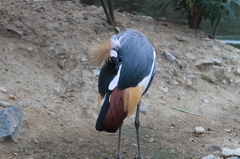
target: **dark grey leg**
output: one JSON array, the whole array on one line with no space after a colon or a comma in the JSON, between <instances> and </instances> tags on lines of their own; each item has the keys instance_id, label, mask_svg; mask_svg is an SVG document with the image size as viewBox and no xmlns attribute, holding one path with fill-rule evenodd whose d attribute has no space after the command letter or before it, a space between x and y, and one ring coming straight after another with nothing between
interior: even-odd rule
<instances>
[{"instance_id":1,"label":"dark grey leg","mask_svg":"<svg viewBox=\"0 0 240 159\"><path fill-rule=\"evenodd\" d=\"M118 146L118 150L117 159L122 159L122 157L124 156L120 155L121 143L121 132L122 124L119 128L119 137Z\"/></svg>"},{"instance_id":2,"label":"dark grey leg","mask_svg":"<svg viewBox=\"0 0 240 159\"><path fill-rule=\"evenodd\" d=\"M136 159L142 159L141 152L140 144L139 131L140 123L139 118L140 106L140 102L137 106L136 114L135 123L136 130L137 136L137 141L138 145L137 143L138 147L138 157L137 155Z\"/></svg>"}]
</instances>

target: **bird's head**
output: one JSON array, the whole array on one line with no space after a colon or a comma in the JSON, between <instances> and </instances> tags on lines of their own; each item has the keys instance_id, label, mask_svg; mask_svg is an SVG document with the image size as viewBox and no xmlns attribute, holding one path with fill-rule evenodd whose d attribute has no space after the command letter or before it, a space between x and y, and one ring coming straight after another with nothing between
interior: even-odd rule
<instances>
[{"instance_id":1,"label":"bird's head","mask_svg":"<svg viewBox=\"0 0 240 159\"><path fill-rule=\"evenodd\" d=\"M110 39L109 36L103 36L101 37L95 41L94 41L92 46L90 50L91 53L90 54L91 60L94 65L100 66L104 64L106 62L112 62L113 59L117 59L118 57L118 51L121 47L120 43L116 37L114 36L113 35Z\"/></svg>"}]
</instances>

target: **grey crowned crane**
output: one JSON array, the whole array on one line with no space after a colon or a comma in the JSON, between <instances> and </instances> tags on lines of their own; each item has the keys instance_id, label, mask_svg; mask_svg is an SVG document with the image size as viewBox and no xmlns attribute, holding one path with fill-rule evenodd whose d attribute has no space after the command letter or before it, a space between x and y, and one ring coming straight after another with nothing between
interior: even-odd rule
<instances>
[{"instance_id":1,"label":"grey crowned crane","mask_svg":"<svg viewBox=\"0 0 240 159\"><path fill-rule=\"evenodd\" d=\"M137 136L138 150L138 154L137 159L142 159L139 138L139 125L140 127L139 116L140 102L141 98L147 91L155 75L156 69L156 57L154 48L143 34L136 30L132 29L129 29L122 32L117 35L113 35L110 39L106 39L95 44L92 50L92 58L94 63L98 64L105 63L101 69L98 82L98 88L99 92L98 97L98 104L100 111L96 124L96 129L99 131L105 131L113 133L119 130L118 152L117 157L119 159L123 157L120 155L121 131L122 124L125 118L133 114L136 108L136 115L135 124Z\"/></svg>"}]
</instances>

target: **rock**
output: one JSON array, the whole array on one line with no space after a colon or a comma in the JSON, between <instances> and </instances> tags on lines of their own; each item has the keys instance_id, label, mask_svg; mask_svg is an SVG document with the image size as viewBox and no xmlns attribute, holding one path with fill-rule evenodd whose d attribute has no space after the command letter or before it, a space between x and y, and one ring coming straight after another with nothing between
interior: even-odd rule
<instances>
[{"instance_id":1,"label":"rock","mask_svg":"<svg viewBox=\"0 0 240 159\"><path fill-rule=\"evenodd\" d=\"M59 88L56 87L52 89L55 91L58 95L60 93Z\"/></svg>"},{"instance_id":2,"label":"rock","mask_svg":"<svg viewBox=\"0 0 240 159\"><path fill-rule=\"evenodd\" d=\"M151 143L155 141L155 140L151 138L149 141Z\"/></svg>"},{"instance_id":3,"label":"rock","mask_svg":"<svg viewBox=\"0 0 240 159\"><path fill-rule=\"evenodd\" d=\"M221 151L222 150L220 146L216 145L211 145L213 146L210 146L206 149L209 151L215 152L216 151Z\"/></svg>"},{"instance_id":4,"label":"rock","mask_svg":"<svg viewBox=\"0 0 240 159\"><path fill-rule=\"evenodd\" d=\"M209 103L209 100L205 98L203 98L202 101L207 104Z\"/></svg>"},{"instance_id":5,"label":"rock","mask_svg":"<svg viewBox=\"0 0 240 159\"><path fill-rule=\"evenodd\" d=\"M6 93L7 91L8 90L2 87L0 87L0 91L3 91L1 92Z\"/></svg>"},{"instance_id":6,"label":"rock","mask_svg":"<svg viewBox=\"0 0 240 159\"><path fill-rule=\"evenodd\" d=\"M174 85L178 85L180 83L175 80L174 80L170 82L172 83L170 84Z\"/></svg>"},{"instance_id":7,"label":"rock","mask_svg":"<svg viewBox=\"0 0 240 159\"><path fill-rule=\"evenodd\" d=\"M216 78L214 74L214 70L212 70L208 72L203 72L202 75L202 79L206 80L212 83L215 83L216 82Z\"/></svg>"},{"instance_id":8,"label":"rock","mask_svg":"<svg viewBox=\"0 0 240 159\"><path fill-rule=\"evenodd\" d=\"M38 140L35 138L33 139L34 143L38 144Z\"/></svg>"},{"instance_id":9,"label":"rock","mask_svg":"<svg viewBox=\"0 0 240 159\"><path fill-rule=\"evenodd\" d=\"M236 156L240 157L240 148L238 148L234 150L233 155Z\"/></svg>"},{"instance_id":10,"label":"rock","mask_svg":"<svg viewBox=\"0 0 240 159\"><path fill-rule=\"evenodd\" d=\"M185 69L186 67L186 65L184 64L180 64L179 67L179 69Z\"/></svg>"},{"instance_id":11,"label":"rock","mask_svg":"<svg viewBox=\"0 0 240 159\"><path fill-rule=\"evenodd\" d=\"M7 107L9 107L11 104L7 102L1 101L0 104L0 106Z\"/></svg>"},{"instance_id":12,"label":"rock","mask_svg":"<svg viewBox=\"0 0 240 159\"><path fill-rule=\"evenodd\" d=\"M229 157L233 156L234 150L232 149L227 148L223 148L221 154L222 157Z\"/></svg>"},{"instance_id":13,"label":"rock","mask_svg":"<svg viewBox=\"0 0 240 159\"><path fill-rule=\"evenodd\" d=\"M228 157L230 158L225 158L228 159L240 159L240 157Z\"/></svg>"},{"instance_id":14,"label":"rock","mask_svg":"<svg viewBox=\"0 0 240 159\"><path fill-rule=\"evenodd\" d=\"M212 64L217 65L222 65L222 62L220 60L213 58L205 60L198 60L195 62L195 66L200 67L203 65L214 65Z\"/></svg>"},{"instance_id":15,"label":"rock","mask_svg":"<svg viewBox=\"0 0 240 159\"><path fill-rule=\"evenodd\" d=\"M115 27L115 31L116 30L118 34L119 32L120 34L121 30L119 27Z\"/></svg>"},{"instance_id":16,"label":"rock","mask_svg":"<svg viewBox=\"0 0 240 159\"><path fill-rule=\"evenodd\" d=\"M179 58L180 53L175 51L167 51L176 58Z\"/></svg>"},{"instance_id":17,"label":"rock","mask_svg":"<svg viewBox=\"0 0 240 159\"><path fill-rule=\"evenodd\" d=\"M8 28L7 31L13 33L13 34L17 34L22 36L24 33L22 31L12 28Z\"/></svg>"},{"instance_id":18,"label":"rock","mask_svg":"<svg viewBox=\"0 0 240 159\"><path fill-rule=\"evenodd\" d=\"M88 61L87 57L84 55L82 56L81 57L81 61L84 62Z\"/></svg>"},{"instance_id":19,"label":"rock","mask_svg":"<svg viewBox=\"0 0 240 159\"><path fill-rule=\"evenodd\" d=\"M0 142L6 141L4 140L7 139L11 139L14 141L16 141L17 138L22 129L23 113L21 109L18 107L13 105L8 108L5 109L0 112Z\"/></svg>"},{"instance_id":20,"label":"rock","mask_svg":"<svg viewBox=\"0 0 240 159\"><path fill-rule=\"evenodd\" d=\"M142 113L146 113L147 112L147 108L140 108L140 112Z\"/></svg>"},{"instance_id":21,"label":"rock","mask_svg":"<svg viewBox=\"0 0 240 159\"><path fill-rule=\"evenodd\" d=\"M168 61L171 62L177 59L176 58L175 56L174 56L170 53L168 51L164 50L164 53Z\"/></svg>"},{"instance_id":22,"label":"rock","mask_svg":"<svg viewBox=\"0 0 240 159\"><path fill-rule=\"evenodd\" d=\"M132 145L133 147L137 147L137 144L133 143Z\"/></svg>"},{"instance_id":23,"label":"rock","mask_svg":"<svg viewBox=\"0 0 240 159\"><path fill-rule=\"evenodd\" d=\"M65 61L63 60L59 60L58 63L59 66L62 70L65 66Z\"/></svg>"},{"instance_id":24,"label":"rock","mask_svg":"<svg viewBox=\"0 0 240 159\"><path fill-rule=\"evenodd\" d=\"M209 155L202 158L203 159L218 159L213 155Z\"/></svg>"},{"instance_id":25,"label":"rock","mask_svg":"<svg viewBox=\"0 0 240 159\"><path fill-rule=\"evenodd\" d=\"M210 41L203 42L203 46L208 47L210 47L214 45L214 41L212 40L208 40Z\"/></svg>"},{"instance_id":26,"label":"rock","mask_svg":"<svg viewBox=\"0 0 240 159\"><path fill-rule=\"evenodd\" d=\"M168 88L166 87L160 87L161 90L166 93L167 91L168 93Z\"/></svg>"},{"instance_id":27,"label":"rock","mask_svg":"<svg viewBox=\"0 0 240 159\"><path fill-rule=\"evenodd\" d=\"M38 5L31 5L31 6L35 11L40 12L44 9L42 6Z\"/></svg>"},{"instance_id":28,"label":"rock","mask_svg":"<svg viewBox=\"0 0 240 159\"><path fill-rule=\"evenodd\" d=\"M23 102L19 101L18 104L21 108L23 106Z\"/></svg>"},{"instance_id":29,"label":"rock","mask_svg":"<svg viewBox=\"0 0 240 159\"><path fill-rule=\"evenodd\" d=\"M196 133L200 134L205 132L205 129L202 127L200 126L195 128Z\"/></svg>"},{"instance_id":30,"label":"rock","mask_svg":"<svg viewBox=\"0 0 240 159\"><path fill-rule=\"evenodd\" d=\"M27 47L27 50L31 52L32 50L33 52L33 48L31 47Z\"/></svg>"},{"instance_id":31,"label":"rock","mask_svg":"<svg viewBox=\"0 0 240 159\"><path fill-rule=\"evenodd\" d=\"M152 26L148 26L147 25L146 30L150 31L154 31L154 27Z\"/></svg>"},{"instance_id":32,"label":"rock","mask_svg":"<svg viewBox=\"0 0 240 159\"><path fill-rule=\"evenodd\" d=\"M178 35L176 36L175 36L178 41L186 41L186 38Z\"/></svg>"},{"instance_id":33,"label":"rock","mask_svg":"<svg viewBox=\"0 0 240 159\"><path fill-rule=\"evenodd\" d=\"M98 69L94 69L93 72L95 76L99 76L100 74L100 70Z\"/></svg>"},{"instance_id":34,"label":"rock","mask_svg":"<svg viewBox=\"0 0 240 159\"><path fill-rule=\"evenodd\" d=\"M240 75L240 68L236 68L238 69L235 71L235 74Z\"/></svg>"}]
</instances>

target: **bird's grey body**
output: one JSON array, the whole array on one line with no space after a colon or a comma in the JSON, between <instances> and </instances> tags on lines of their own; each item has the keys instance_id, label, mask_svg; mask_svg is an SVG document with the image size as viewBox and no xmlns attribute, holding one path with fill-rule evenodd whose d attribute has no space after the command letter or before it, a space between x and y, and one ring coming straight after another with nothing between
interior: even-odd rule
<instances>
[{"instance_id":1,"label":"bird's grey body","mask_svg":"<svg viewBox=\"0 0 240 159\"><path fill-rule=\"evenodd\" d=\"M156 58L155 51L153 47L145 36L137 30L129 29L117 35L113 35L110 40L112 48L109 54L109 58L102 68L100 74L98 83L99 95L99 104L101 107L100 113L96 125L96 129L100 131L115 132L119 129L119 145L118 158L120 158L120 146L121 128L124 118L132 114L137 107L135 124L137 132L139 158L141 158L140 146L139 141L139 132L138 130L140 125L139 120L139 111L141 96L146 93L155 75L156 69Z\"/></svg>"}]
</instances>

